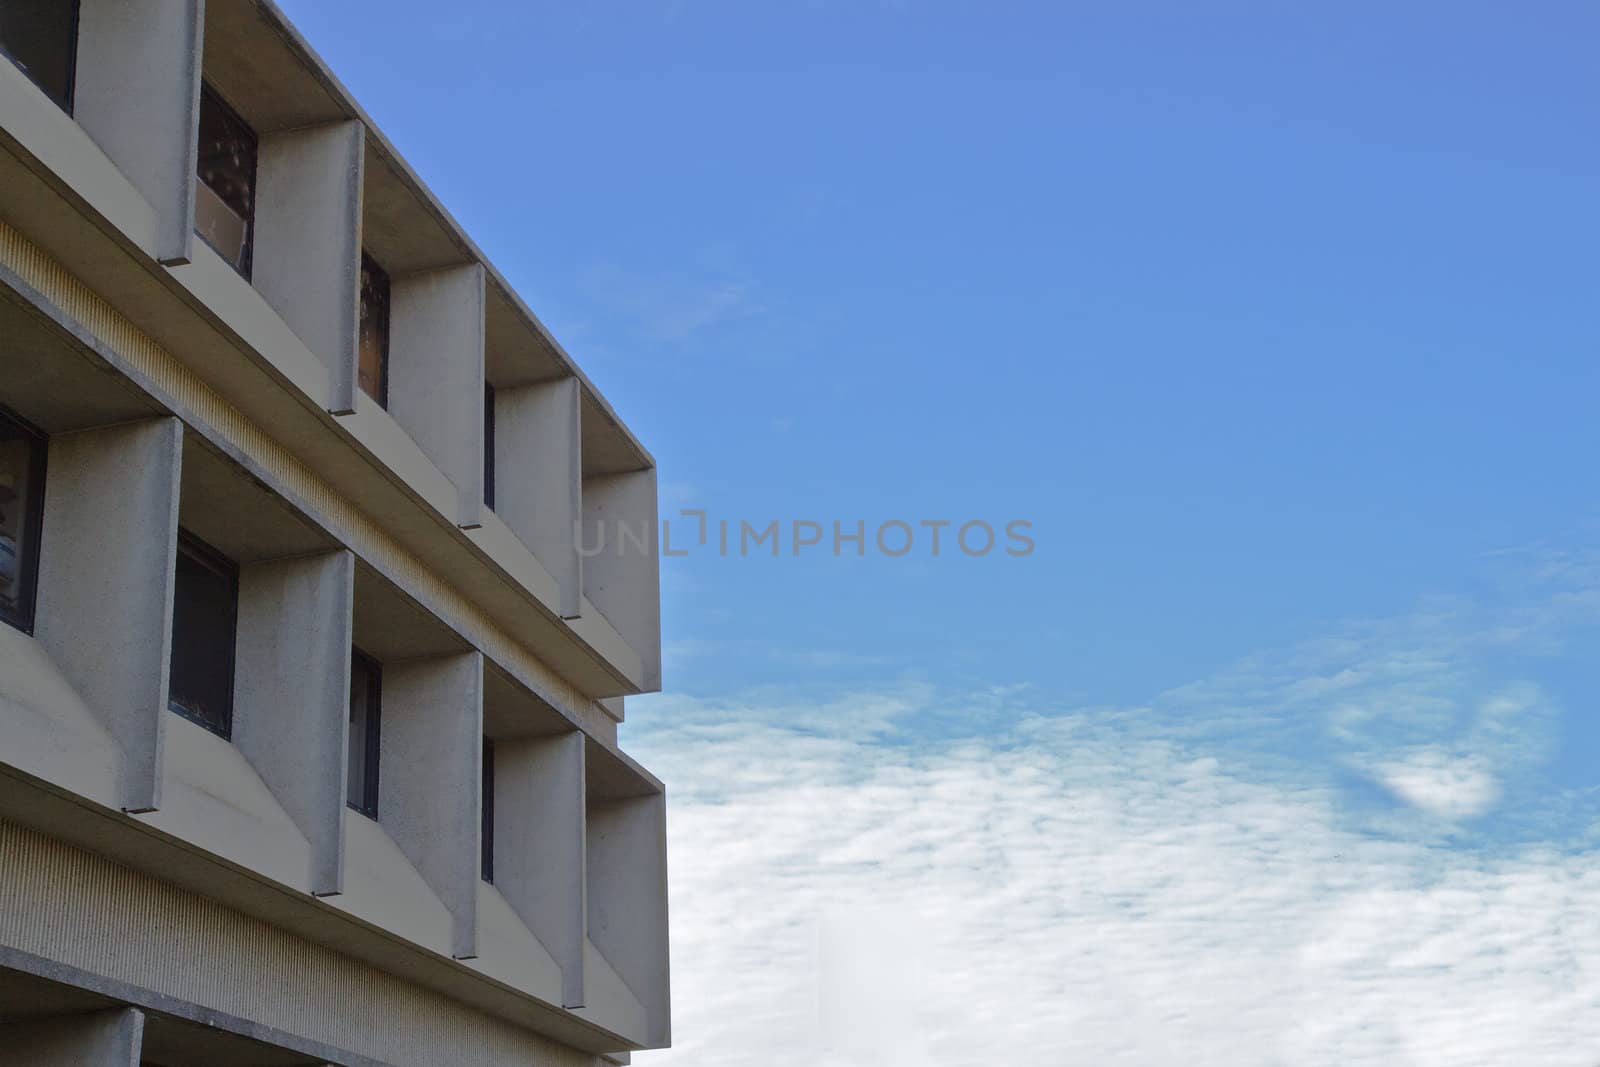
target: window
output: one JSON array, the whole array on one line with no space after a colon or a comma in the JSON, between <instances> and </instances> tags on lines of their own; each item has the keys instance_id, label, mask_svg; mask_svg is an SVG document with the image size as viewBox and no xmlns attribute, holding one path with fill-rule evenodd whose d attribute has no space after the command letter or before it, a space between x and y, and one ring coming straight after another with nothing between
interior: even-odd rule
<instances>
[{"instance_id":1,"label":"window","mask_svg":"<svg viewBox=\"0 0 1600 1067\"><path fill-rule=\"evenodd\" d=\"M485 382L484 416L484 461L483 494L485 507L491 510L495 507L495 391L492 385Z\"/></svg>"},{"instance_id":2,"label":"window","mask_svg":"<svg viewBox=\"0 0 1600 1067\"><path fill-rule=\"evenodd\" d=\"M353 648L349 705L347 802L350 807L372 818L377 819L380 751L381 683L381 663Z\"/></svg>"},{"instance_id":3,"label":"window","mask_svg":"<svg viewBox=\"0 0 1600 1067\"><path fill-rule=\"evenodd\" d=\"M483 740L481 809L481 880L492 884L494 879L494 742L486 736Z\"/></svg>"},{"instance_id":4,"label":"window","mask_svg":"<svg viewBox=\"0 0 1600 1067\"><path fill-rule=\"evenodd\" d=\"M363 253L361 269L358 376L359 387L381 406L387 407L390 310L390 282L388 276L370 255Z\"/></svg>"},{"instance_id":5,"label":"window","mask_svg":"<svg viewBox=\"0 0 1600 1067\"><path fill-rule=\"evenodd\" d=\"M253 242L253 218L257 165L257 141L255 133L209 85L202 86L200 109L195 216L195 231L246 278L250 278Z\"/></svg>"},{"instance_id":6,"label":"window","mask_svg":"<svg viewBox=\"0 0 1600 1067\"><path fill-rule=\"evenodd\" d=\"M236 565L187 531L180 530L175 581L169 703L170 709L226 738L231 734L232 695L238 586Z\"/></svg>"},{"instance_id":7,"label":"window","mask_svg":"<svg viewBox=\"0 0 1600 1067\"><path fill-rule=\"evenodd\" d=\"M39 538L42 515L46 437L0 407L0 620L27 632L32 628L39 553Z\"/></svg>"},{"instance_id":8,"label":"window","mask_svg":"<svg viewBox=\"0 0 1600 1067\"><path fill-rule=\"evenodd\" d=\"M0 50L61 108L71 113L76 54L78 3L72 0L0 0Z\"/></svg>"}]
</instances>

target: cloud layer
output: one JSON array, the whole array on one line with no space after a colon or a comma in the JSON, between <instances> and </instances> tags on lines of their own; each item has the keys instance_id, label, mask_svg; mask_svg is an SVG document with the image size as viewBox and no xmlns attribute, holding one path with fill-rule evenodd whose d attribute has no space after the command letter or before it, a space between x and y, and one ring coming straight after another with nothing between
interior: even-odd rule
<instances>
[{"instance_id":1,"label":"cloud layer","mask_svg":"<svg viewBox=\"0 0 1600 1067\"><path fill-rule=\"evenodd\" d=\"M1548 645L1560 624L1431 611L1254 661L1135 709L1054 709L1026 689L951 696L924 684L814 700L769 694L726 702L663 698L630 715L630 745L672 785L671 835L676 1049L635 1057L639 1064L976 1067L1004 1064L1600 1065L1600 854L1592 850L1593 792L1539 793L1537 773L1560 713L1513 659L1488 655L1497 642ZM1481 829L1521 811L1517 833Z\"/></svg>"}]
</instances>

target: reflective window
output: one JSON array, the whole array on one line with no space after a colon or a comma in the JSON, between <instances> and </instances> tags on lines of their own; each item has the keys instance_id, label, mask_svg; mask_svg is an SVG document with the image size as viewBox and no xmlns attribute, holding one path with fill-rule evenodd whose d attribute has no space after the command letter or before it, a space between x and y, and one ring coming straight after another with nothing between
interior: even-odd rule
<instances>
[{"instance_id":1,"label":"reflective window","mask_svg":"<svg viewBox=\"0 0 1600 1067\"><path fill-rule=\"evenodd\" d=\"M253 239L253 216L257 163L257 141L254 133L208 84L203 86L201 92L195 214L196 232L246 278L250 277Z\"/></svg>"},{"instance_id":2,"label":"reflective window","mask_svg":"<svg viewBox=\"0 0 1600 1067\"><path fill-rule=\"evenodd\" d=\"M71 112L75 63L78 3L71 0L0 0L0 50L64 110Z\"/></svg>"},{"instance_id":3,"label":"reflective window","mask_svg":"<svg viewBox=\"0 0 1600 1067\"><path fill-rule=\"evenodd\" d=\"M42 512L46 438L0 408L0 620L24 630L31 630L33 615L39 553L39 531Z\"/></svg>"},{"instance_id":4,"label":"reflective window","mask_svg":"<svg viewBox=\"0 0 1600 1067\"><path fill-rule=\"evenodd\" d=\"M169 703L170 709L226 738L230 737L238 586L236 565L186 531L180 531L175 581Z\"/></svg>"},{"instance_id":5,"label":"reflective window","mask_svg":"<svg viewBox=\"0 0 1600 1067\"><path fill-rule=\"evenodd\" d=\"M358 374L358 383L361 389L382 406L387 406L390 309L390 282L387 274L370 255L363 253L361 270Z\"/></svg>"},{"instance_id":6,"label":"reflective window","mask_svg":"<svg viewBox=\"0 0 1600 1067\"><path fill-rule=\"evenodd\" d=\"M352 650L351 685L349 700L347 802L349 806L372 818L378 818L378 784L381 705L381 666L378 661L356 650Z\"/></svg>"}]
</instances>

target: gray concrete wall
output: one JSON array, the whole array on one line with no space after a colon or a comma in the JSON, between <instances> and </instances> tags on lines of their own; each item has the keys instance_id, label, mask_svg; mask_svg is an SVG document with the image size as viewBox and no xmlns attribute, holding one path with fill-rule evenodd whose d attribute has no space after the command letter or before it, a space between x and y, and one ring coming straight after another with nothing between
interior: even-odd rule
<instances>
[{"instance_id":1,"label":"gray concrete wall","mask_svg":"<svg viewBox=\"0 0 1600 1067\"><path fill-rule=\"evenodd\" d=\"M167 264L188 263L191 256L199 94L202 0L171 0L158 4L143 4L122 0L81 0L73 116L151 205L158 218L156 258Z\"/></svg>"},{"instance_id":2,"label":"gray concrete wall","mask_svg":"<svg viewBox=\"0 0 1600 1067\"><path fill-rule=\"evenodd\" d=\"M495 741L496 887L562 968L563 1007L583 1006L583 946L585 923L584 736L578 732L555 736Z\"/></svg>"},{"instance_id":3,"label":"gray concrete wall","mask_svg":"<svg viewBox=\"0 0 1600 1067\"><path fill-rule=\"evenodd\" d=\"M580 396L578 379L569 378L551 382L496 390L496 512L557 581L560 592L559 614L570 619L578 614L582 591L582 571L575 538L575 524L581 514Z\"/></svg>"},{"instance_id":4,"label":"gray concrete wall","mask_svg":"<svg viewBox=\"0 0 1600 1067\"><path fill-rule=\"evenodd\" d=\"M312 893L326 895L343 891L343 847L354 556L340 550L311 556L247 564L240 572L233 740L310 843L312 851Z\"/></svg>"},{"instance_id":5,"label":"gray concrete wall","mask_svg":"<svg viewBox=\"0 0 1600 1067\"><path fill-rule=\"evenodd\" d=\"M480 871L480 792L482 753L482 657L476 652L455 655L385 662L383 675L379 822L450 911L456 923L452 954L461 959L475 956L477 887Z\"/></svg>"},{"instance_id":6,"label":"gray concrete wall","mask_svg":"<svg viewBox=\"0 0 1600 1067\"><path fill-rule=\"evenodd\" d=\"M670 1045L669 943L666 889L665 796L653 795L590 804L587 816L588 937L649 1013L649 1047Z\"/></svg>"},{"instance_id":7,"label":"gray concrete wall","mask_svg":"<svg viewBox=\"0 0 1600 1067\"><path fill-rule=\"evenodd\" d=\"M268 133L260 138L259 147L252 282L330 372L331 410L342 413L355 411L359 295L362 171L364 155L364 128L360 122L348 121Z\"/></svg>"},{"instance_id":8,"label":"gray concrete wall","mask_svg":"<svg viewBox=\"0 0 1600 1067\"><path fill-rule=\"evenodd\" d=\"M146 811L160 807L161 749L166 714L182 433L178 419L168 417L55 436L50 439L35 635L116 741L124 756L117 791L125 810Z\"/></svg>"},{"instance_id":9,"label":"gray concrete wall","mask_svg":"<svg viewBox=\"0 0 1600 1067\"><path fill-rule=\"evenodd\" d=\"M602 613L642 661L645 691L660 689L660 604L656 471L648 470L590 477L582 482L583 525L583 594Z\"/></svg>"},{"instance_id":10,"label":"gray concrete wall","mask_svg":"<svg viewBox=\"0 0 1600 1067\"><path fill-rule=\"evenodd\" d=\"M459 503L455 521L464 526L475 526L483 503L485 275L482 266L474 263L391 278L388 411L459 490Z\"/></svg>"},{"instance_id":11,"label":"gray concrete wall","mask_svg":"<svg viewBox=\"0 0 1600 1067\"><path fill-rule=\"evenodd\" d=\"M144 1024L144 1014L135 1008L119 1008L78 1015L58 1016L0 1024L0 1049L6 1062L29 1067L139 1067Z\"/></svg>"}]
</instances>

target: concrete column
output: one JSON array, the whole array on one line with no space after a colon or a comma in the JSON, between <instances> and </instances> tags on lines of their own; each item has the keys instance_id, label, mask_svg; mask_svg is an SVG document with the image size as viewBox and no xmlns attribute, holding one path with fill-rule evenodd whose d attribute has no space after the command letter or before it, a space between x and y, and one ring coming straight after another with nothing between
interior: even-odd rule
<instances>
[{"instance_id":1,"label":"concrete column","mask_svg":"<svg viewBox=\"0 0 1600 1067\"><path fill-rule=\"evenodd\" d=\"M583 524L583 594L601 612L640 659L644 669L644 690L652 691L660 687L659 559L657 553L658 515L656 473L653 469L589 477L582 482Z\"/></svg>"},{"instance_id":2,"label":"concrete column","mask_svg":"<svg viewBox=\"0 0 1600 1067\"><path fill-rule=\"evenodd\" d=\"M391 277L388 411L457 487L459 499L457 523L470 527L479 525L483 498L485 294L485 273L480 263Z\"/></svg>"},{"instance_id":3,"label":"concrete column","mask_svg":"<svg viewBox=\"0 0 1600 1067\"><path fill-rule=\"evenodd\" d=\"M585 787L584 735L576 732L550 737L495 740L496 887L562 969L564 1008L583 1007L583 968L585 917Z\"/></svg>"},{"instance_id":4,"label":"concrete column","mask_svg":"<svg viewBox=\"0 0 1600 1067\"><path fill-rule=\"evenodd\" d=\"M670 1043L670 1010L665 813L665 796L658 794L590 803L587 815L588 937L649 1013L649 1047L664 1047Z\"/></svg>"},{"instance_id":5,"label":"concrete column","mask_svg":"<svg viewBox=\"0 0 1600 1067\"><path fill-rule=\"evenodd\" d=\"M476 906L480 867L480 800L482 752L482 656L475 652L428 658L384 662L380 759L380 824L455 917L453 952L459 959L476 956Z\"/></svg>"},{"instance_id":6,"label":"concrete column","mask_svg":"<svg viewBox=\"0 0 1600 1067\"><path fill-rule=\"evenodd\" d=\"M362 123L352 120L264 134L259 143L252 283L331 373L331 409L337 413L353 413L355 404L361 244L361 198L365 132Z\"/></svg>"},{"instance_id":7,"label":"concrete column","mask_svg":"<svg viewBox=\"0 0 1600 1067\"><path fill-rule=\"evenodd\" d=\"M29 1067L139 1067L145 1015L137 1009L129 1007L84 1014L57 1016L0 1024L0 1045L7 1063L25 1064Z\"/></svg>"},{"instance_id":8,"label":"concrete column","mask_svg":"<svg viewBox=\"0 0 1600 1067\"><path fill-rule=\"evenodd\" d=\"M233 740L311 844L313 894L332 895L343 891L343 850L354 563L351 552L340 550L310 556L246 564L240 571Z\"/></svg>"},{"instance_id":9,"label":"concrete column","mask_svg":"<svg viewBox=\"0 0 1600 1067\"><path fill-rule=\"evenodd\" d=\"M580 389L576 377L551 382L496 390L496 513L556 580L560 589L560 614L567 619L578 616L582 591L582 571L574 532L581 513Z\"/></svg>"},{"instance_id":10,"label":"concrete column","mask_svg":"<svg viewBox=\"0 0 1600 1067\"><path fill-rule=\"evenodd\" d=\"M170 0L154 5L130 0L81 0L73 116L150 204L158 219L156 258L166 264L188 263L191 255L200 85L203 0Z\"/></svg>"},{"instance_id":11,"label":"concrete column","mask_svg":"<svg viewBox=\"0 0 1600 1067\"><path fill-rule=\"evenodd\" d=\"M36 637L123 750L117 792L126 811L154 811L160 806L162 742L166 720L182 441L182 428L177 418L166 417L51 437L42 535Z\"/></svg>"}]
</instances>

